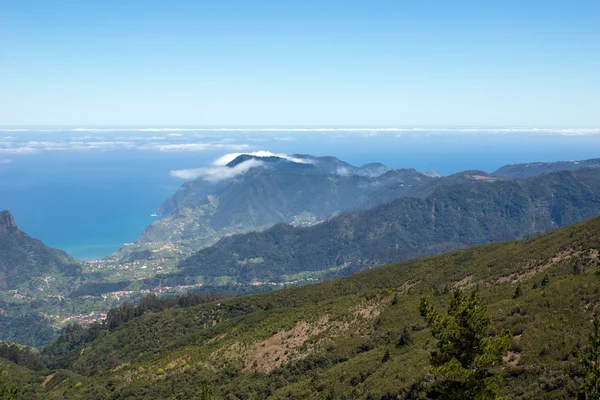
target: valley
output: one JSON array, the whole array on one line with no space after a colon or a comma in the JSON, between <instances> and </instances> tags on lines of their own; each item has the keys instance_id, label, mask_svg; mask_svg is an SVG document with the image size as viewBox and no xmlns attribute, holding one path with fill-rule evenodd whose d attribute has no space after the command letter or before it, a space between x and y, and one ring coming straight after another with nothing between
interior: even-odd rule
<instances>
[{"instance_id":1,"label":"valley","mask_svg":"<svg viewBox=\"0 0 600 400\"><path fill-rule=\"evenodd\" d=\"M170 306L129 319L114 328L95 326L80 331L70 330L43 352L51 363L61 360L61 369L37 372L2 363L32 398L103 398L109 395L119 398L164 398L176 385L179 395L192 398L199 384L206 383L218 397L283 398L308 396L354 398L413 396L427 380L428 355L432 348L431 333L419 315L419 299L426 296L439 307L444 308L454 289L471 290L478 288L489 309L492 336L506 329L510 334L510 349L497 372L502 378L501 394L517 399L543 398L560 400L578 391L578 377L571 374L583 345L581 341L591 330L590 315L600 301L597 289L600 239L600 218L593 219L528 239L479 246L442 255L401 262L357 273L345 278L257 295L218 300L206 304ZM49 382L42 387L32 382Z\"/></svg>"},{"instance_id":2,"label":"valley","mask_svg":"<svg viewBox=\"0 0 600 400\"><path fill-rule=\"evenodd\" d=\"M0 1L0 330L0 400L600 400L600 112L599 1L386 1L382 2L274 1L62 1Z\"/></svg>"},{"instance_id":3,"label":"valley","mask_svg":"<svg viewBox=\"0 0 600 400\"><path fill-rule=\"evenodd\" d=\"M66 325L75 322L86 325L103 319L107 312L125 302L136 302L146 295L176 296L190 292L230 291L247 294L318 282L344 276L385 263L442 252L493 241L517 239L582 220L600 213L600 169L593 168L594 162L557 163L542 167L549 174L517 179L499 178L481 171L468 171L446 177L432 178L413 170L395 171L380 165L357 168L331 157L314 158L294 154L297 159L314 160L316 166L274 157L227 181L210 182L201 178L186 184L158 210L166 216L148 227L138 241L101 260L82 262L65 258L75 269L63 271L53 268L25 279L0 292L1 317L7 326L34 322L44 327L31 336L14 335L16 330L2 332L2 339L37 346L43 345ZM19 229L10 214L4 213L4 233ZM233 159L227 169L248 162L263 162L260 157ZM215 195L202 196L214 189L224 190L225 200L221 203ZM289 201L308 187L314 187L298 201L295 207ZM242 224L232 216L237 214L256 216ZM20 259L17 264L34 271L35 267ZM260 197L253 198L239 193L262 193ZM229 220L218 215L230 215Z\"/></svg>"}]
</instances>

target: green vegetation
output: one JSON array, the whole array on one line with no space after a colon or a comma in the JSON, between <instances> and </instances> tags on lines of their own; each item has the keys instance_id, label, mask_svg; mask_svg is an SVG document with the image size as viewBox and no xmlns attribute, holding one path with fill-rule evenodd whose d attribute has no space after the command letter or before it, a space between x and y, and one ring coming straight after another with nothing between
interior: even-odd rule
<instances>
[{"instance_id":1,"label":"green vegetation","mask_svg":"<svg viewBox=\"0 0 600 400\"><path fill-rule=\"evenodd\" d=\"M478 373L489 379L487 389L493 389L494 377L499 375L498 395L512 399L562 399L577 395L584 381L576 375L580 364L575 354L583 352L593 310L600 302L599 277L600 218L594 219L530 239L479 246L442 255L387 265L328 282L285 289L257 295L224 299L188 307L171 307L142 313L91 339L61 350L44 352L48 366L60 358L62 369L35 372L16 365L0 364L5 368L20 368L15 383L33 399L123 399L200 398L200 389L207 384L216 399L267 398L276 399L301 398L377 399L416 398L437 388L436 383L453 382L444 372L462 371L469 359L476 359ZM448 347L459 363L445 357L436 338L442 333L424 323L418 308L424 295L433 309L477 310L465 318L459 311L440 316L456 323L450 325L476 338L476 349L466 349L462 344ZM505 331L510 332L510 347L500 365L492 366L499 361ZM479 287L479 298L465 295L457 302L454 289L470 291ZM74 332L65 333L56 343L76 343ZM77 335L92 334L95 328L79 328ZM524 288L521 297L513 298L518 283ZM543 287L539 284L547 273L550 281Z\"/></svg>"},{"instance_id":2,"label":"green vegetation","mask_svg":"<svg viewBox=\"0 0 600 400\"><path fill-rule=\"evenodd\" d=\"M463 400L470 399L498 399L500 375L493 373L490 369L502 363L503 358L509 347L509 335L507 331L493 338L489 338L489 328L490 318L486 315L487 309L480 299L478 292L474 290L469 296L460 290L456 290L451 298L447 316L442 316L425 297L421 300L420 311L438 342L435 350L431 355L432 370L436 376L437 380L427 394L427 398L434 398Z\"/></svg>"},{"instance_id":3,"label":"green vegetation","mask_svg":"<svg viewBox=\"0 0 600 400\"><path fill-rule=\"evenodd\" d=\"M49 248L40 241L31 237L19 230L11 214L7 211L0 211L0 289L17 289L32 279L52 272L68 276L75 276L81 273L81 263L67 255L64 251Z\"/></svg>"},{"instance_id":4,"label":"green vegetation","mask_svg":"<svg viewBox=\"0 0 600 400\"><path fill-rule=\"evenodd\" d=\"M280 224L262 232L254 232L222 239L217 245L200 251L179 265L180 272L162 276L164 282L181 283L192 281L201 275L212 284L217 277L230 276L241 284L259 281L281 282L284 276L316 271L321 273L320 277L327 279L348 274L380 264L427 255L436 254L472 245L502 240L513 240L576 222L600 214L600 169L581 169L576 172L560 172L520 181L515 180L491 182L471 179L461 184L439 185L429 196L423 199L405 197L367 210L344 213L326 222L310 227L296 227ZM253 264L247 260L262 260ZM327 269L338 267L328 274Z\"/></svg>"},{"instance_id":5,"label":"green vegetation","mask_svg":"<svg viewBox=\"0 0 600 400\"><path fill-rule=\"evenodd\" d=\"M32 314L18 315L26 307L20 307L16 306L8 307L0 301L0 308L7 309L10 311L10 315L0 315L0 338L6 341L24 344L31 346L45 346L50 340L56 336L56 331L50 325L48 320L38 315Z\"/></svg>"},{"instance_id":6,"label":"green vegetation","mask_svg":"<svg viewBox=\"0 0 600 400\"><path fill-rule=\"evenodd\" d=\"M154 294L149 294L136 305L126 303L110 311L102 323L93 323L87 329L78 324L70 324L64 329L59 338L42 350L45 357L47 366L51 368L66 368L76 360L84 346L103 336L115 330L121 325L134 318L139 317L148 312L156 312L171 308L185 308L209 302L234 296L234 293L221 292L223 293L203 293L184 295L174 298L166 298L160 299ZM15 362L12 358L5 357Z\"/></svg>"},{"instance_id":7,"label":"green vegetation","mask_svg":"<svg viewBox=\"0 0 600 400\"><path fill-rule=\"evenodd\" d=\"M583 378L584 381L583 386L579 394L579 397L584 400L596 400L600 399L600 319L596 316L593 321L593 332L589 337L589 342L584 355L579 361L580 365L580 374Z\"/></svg>"},{"instance_id":8,"label":"green vegetation","mask_svg":"<svg viewBox=\"0 0 600 400\"><path fill-rule=\"evenodd\" d=\"M187 182L172 196L159 207L158 213L165 217L148 226L135 245L122 248L115 256L123 260L140 259L157 257L144 252L156 243L168 244L176 249L171 255L191 255L194 251L213 245L218 239L234 234L267 228L277 223L285 222L300 225L312 225L343 211L372 206L412 192L418 186L422 186L434 179L414 170L401 170L393 171L381 164L372 164L357 168L333 157L317 157L298 155L311 163L294 163L278 157L259 157L247 155L241 155L228 164L230 168L254 158L258 166L235 178L215 182L199 179ZM340 168L347 173L338 174Z\"/></svg>"},{"instance_id":9,"label":"green vegetation","mask_svg":"<svg viewBox=\"0 0 600 400\"><path fill-rule=\"evenodd\" d=\"M40 241L31 237L19 230L11 214L7 211L0 211L0 339L37 346L45 345L55 334L48 321L38 314L45 306L52 307L30 293L35 292L37 296L53 295L57 292L65 293L68 289L68 283L73 283L81 274L81 264L61 250L49 248Z\"/></svg>"},{"instance_id":10,"label":"green vegetation","mask_svg":"<svg viewBox=\"0 0 600 400\"><path fill-rule=\"evenodd\" d=\"M200 390L200 400L215 400L215 398L212 394L212 392L209 387L208 385L203 385Z\"/></svg>"},{"instance_id":11,"label":"green vegetation","mask_svg":"<svg viewBox=\"0 0 600 400\"><path fill-rule=\"evenodd\" d=\"M515 299L522 296L523 292L522 286L520 282L519 282L516 287L515 290L515 294L514 292L513 298Z\"/></svg>"},{"instance_id":12,"label":"green vegetation","mask_svg":"<svg viewBox=\"0 0 600 400\"><path fill-rule=\"evenodd\" d=\"M44 369L44 363L39 353L25 346L19 345L12 343L0 342L0 357L22 366L26 367L32 370L40 370Z\"/></svg>"},{"instance_id":13,"label":"green vegetation","mask_svg":"<svg viewBox=\"0 0 600 400\"><path fill-rule=\"evenodd\" d=\"M523 237L590 217L600 212L599 169L557 173L519 181L506 181L479 171L469 171L442 178L432 178L411 170L390 171L384 166L376 164L355 168L333 158L311 158L312 164L296 164L274 159L269 167L257 168L237 179L213 184L201 181L188 182L167 202L163 211L170 214L148 230L137 245L126 246L114 257L101 262L80 264L61 251L50 249L21 232L8 212L2 213L0 232L0 339L38 347L45 346L66 325L75 322L87 325L102 318L109 310L126 302L138 301L152 291L171 297L195 291L233 291L248 294L345 276L380 264L462 248L475 244ZM370 210L347 212L327 222L308 227L343 210L365 207L394 199L392 203L381 205ZM230 234L268 226L278 221L287 221L297 226L278 225L266 231L238 236ZM216 245L186 259L192 250L210 245L223 236L228 236ZM338 168L348 169L353 174L341 176ZM444 282L436 290L450 290ZM577 274L582 266L575 264L572 270Z\"/></svg>"},{"instance_id":14,"label":"green vegetation","mask_svg":"<svg viewBox=\"0 0 600 400\"><path fill-rule=\"evenodd\" d=\"M5 400L15 400L17 392L17 388L15 384L6 382L5 380L4 371L0 368L0 399Z\"/></svg>"}]
</instances>

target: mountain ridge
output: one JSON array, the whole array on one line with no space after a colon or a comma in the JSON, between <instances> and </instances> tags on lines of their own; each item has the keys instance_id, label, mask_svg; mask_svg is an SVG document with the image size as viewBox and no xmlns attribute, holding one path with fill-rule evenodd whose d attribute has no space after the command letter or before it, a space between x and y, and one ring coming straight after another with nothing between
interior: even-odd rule
<instances>
[{"instance_id":1,"label":"mountain ridge","mask_svg":"<svg viewBox=\"0 0 600 400\"><path fill-rule=\"evenodd\" d=\"M584 168L596 168L600 167L600 157L591 159L576 161L539 162L523 163L507 165L503 166L490 174L494 176L508 178L521 178L535 176L544 173L549 173L556 172L560 170L576 170Z\"/></svg>"},{"instance_id":2,"label":"mountain ridge","mask_svg":"<svg viewBox=\"0 0 600 400\"><path fill-rule=\"evenodd\" d=\"M0 211L0 288L7 289L17 289L19 285L34 277L38 277L52 270L68 275L78 275L81 271L81 263L70 256L64 251L48 247L39 240L31 237L19 229L12 215L8 210Z\"/></svg>"},{"instance_id":3,"label":"mountain ridge","mask_svg":"<svg viewBox=\"0 0 600 400\"><path fill-rule=\"evenodd\" d=\"M122 248L115 256L116 260L128 260L132 253L140 254L149 248L161 248L160 243L176 246L175 258L206 247L223 237L233 234L265 229L281 222L302 226L312 225L327 219L343 211L369 207L410 193L427 181L434 179L413 169L393 170L380 163L370 163L357 168L334 157L319 157L296 154L287 158L275 156L263 157L243 153L222 167L214 167L216 171L240 168L243 172L227 179L208 180L201 177L185 183L168 199L159 206L157 213L163 217L147 227L134 245ZM162 257L164 253L152 254ZM172 251L168 256L173 257Z\"/></svg>"},{"instance_id":4,"label":"mountain ridge","mask_svg":"<svg viewBox=\"0 0 600 400\"><path fill-rule=\"evenodd\" d=\"M5 234L11 231L18 229L18 228L14 219L14 218L11 213L7 210L2 210L4 211L0 211L0 234Z\"/></svg>"},{"instance_id":5,"label":"mountain ridge","mask_svg":"<svg viewBox=\"0 0 600 400\"><path fill-rule=\"evenodd\" d=\"M202 250L180 263L178 274L162 276L168 278L201 276L205 277L234 276L238 281L250 283L254 280L281 280L281 275L287 276L310 271L345 270L349 273L371 266L418 256L423 256L492 241L516 239L572 223L600 214L600 169L584 169L577 171L564 171L518 181L496 181L474 180L469 183L437 186L430 195L424 198L399 198L389 203L365 210L347 212L313 227L295 227L279 224L267 230L224 238L212 247Z\"/></svg>"}]
</instances>

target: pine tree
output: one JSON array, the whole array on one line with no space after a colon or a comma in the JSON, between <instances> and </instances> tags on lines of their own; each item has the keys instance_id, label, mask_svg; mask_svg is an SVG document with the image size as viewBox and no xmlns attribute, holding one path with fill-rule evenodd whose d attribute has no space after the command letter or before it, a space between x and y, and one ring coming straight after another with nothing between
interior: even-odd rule
<instances>
[{"instance_id":1,"label":"pine tree","mask_svg":"<svg viewBox=\"0 0 600 400\"><path fill-rule=\"evenodd\" d=\"M491 368L500 364L509 347L509 333L505 332L493 338L489 336L489 328L490 318L486 315L487 309L476 291L468 295L457 289L452 296L447 316L440 315L425 297L421 300L420 313L425 319L432 331L433 336L438 340L437 349L431 355L431 369L435 377L433 387L428 394L428 398L455 399L465 400L470 399L500 399L498 393L500 376L492 372Z\"/></svg>"},{"instance_id":2,"label":"pine tree","mask_svg":"<svg viewBox=\"0 0 600 400\"><path fill-rule=\"evenodd\" d=\"M548 285L550 281L550 279L548 275L549 274L545 274L541 283L541 286L544 287Z\"/></svg>"},{"instance_id":3,"label":"pine tree","mask_svg":"<svg viewBox=\"0 0 600 400\"><path fill-rule=\"evenodd\" d=\"M407 327L404 327L403 331L397 344L397 347L405 346L409 344L411 340L411 337L410 332Z\"/></svg>"},{"instance_id":4,"label":"pine tree","mask_svg":"<svg viewBox=\"0 0 600 400\"><path fill-rule=\"evenodd\" d=\"M384 363L388 362L391 358L391 356L389 350L387 350L384 355L381 361L383 363Z\"/></svg>"},{"instance_id":5,"label":"pine tree","mask_svg":"<svg viewBox=\"0 0 600 400\"><path fill-rule=\"evenodd\" d=\"M589 337L589 342L583 356L579 360L580 368L579 372L583 378L584 382L579 395L579 398L583 400L600 400L600 319L596 316L593 321L594 330Z\"/></svg>"},{"instance_id":6,"label":"pine tree","mask_svg":"<svg viewBox=\"0 0 600 400\"><path fill-rule=\"evenodd\" d=\"M513 299L515 299L521 296L522 294L522 290L521 283L519 282L515 290L515 292L513 296Z\"/></svg>"}]
</instances>

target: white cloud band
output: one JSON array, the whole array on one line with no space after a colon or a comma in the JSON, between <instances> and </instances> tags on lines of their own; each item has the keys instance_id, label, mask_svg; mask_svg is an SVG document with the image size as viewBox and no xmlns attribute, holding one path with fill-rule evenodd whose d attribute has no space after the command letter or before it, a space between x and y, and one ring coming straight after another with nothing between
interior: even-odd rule
<instances>
[{"instance_id":1,"label":"white cloud band","mask_svg":"<svg viewBox=\"0 0 600 400\"><path fill-rule=\"evenodd\" d=\"M219 166L204 168L190 169L174 170L170 172L171 176L186 180L191 180L199 178L203 178L205 180L213 182L232 178L245 173L252 168L261 166L264 164L260 161L255 159L251 159L238 164L233 167Z\"/></svg>"}]
</instances>

